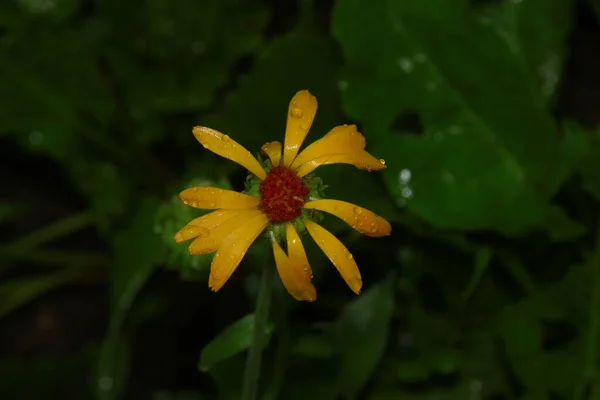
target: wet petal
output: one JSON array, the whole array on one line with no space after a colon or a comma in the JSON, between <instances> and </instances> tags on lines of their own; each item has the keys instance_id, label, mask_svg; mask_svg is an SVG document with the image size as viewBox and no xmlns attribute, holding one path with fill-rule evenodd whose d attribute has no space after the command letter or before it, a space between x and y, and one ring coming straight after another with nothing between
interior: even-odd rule
<instances>
[{"instance_id":1,"label":"wet petal","mask_svg":"<svg viewBox=\"0 0 600 400\"><path fill-rule=\"evenodd\" d=\"M253 208L259 205L260 201L258 197L251 196L243 193L211 187L194 187L182 191L179 196L184 203L193 207L203 209L244 209Z\"/></svg>"},{"instance_id":2,"label":"wet petal","mask_svg":"<svg viewBox=\"0 0 600 400\"><path fill-rule=\"evenodd\" d=\"M282 154L282 143L275 141L273 142L269 142L264 144L261 148L262 152L266 154L270 159L273 166L278 166L280 162Z\"/></svg>"},{"instance_id":3,"label":"wet petal","mask_svg":"<svg viewBox=\"0 0 600 400\"><path fill-rule=\"evenodd\" d=\"M261 213L261 211L256 209L250 209L248 210L236 210L234 215L228 219L210 229L204 231L193 240L188 249L190 254L195 255L207 254L218 250L224 239L239 227L249 220L255 217Z\"/></svg>"},{"instance_id":4,"label":"wet petal","mask_svg":"<svg viewBox=\"0 0 600 400\"><path fill-rule=\"evenodd\" d=\"M212 262L209 280L209 287L214 291L218 291L225 283L239 264L249 247L265 228L269 222L268 217L262 213L252 218L229 234L222 242Z\"/></svg>"},{"instance_id":5,"label":"wet petal","mask_svg":"<svg viewBox=\"0 0 600 400\"><path fill-rule=\"evenodd\" d=\"M359 294L362 286L362 281L360 272L352 255L340 241L335 236L319 225L309 220L305 220L305 225L309 233L318 245L338 270L342 277L354 293Z\"/></svg>"},{"instance_id":6,"label":"wet petal","mask_svg":"<svg viewBox=\"0 0 600 400\"><path fill-rule=\"evenodd\" d=\"M334 128L324 136L311 144L298 155L291 166L294 170L306 162L326 156L336 154L343 154L357 152L364 149L366 145L365 137L357 130L355 125L341 125Z\"/></svg>"},{"instance_id":7,"label":"wet petal","mask_svg":"<svg viewBox=\"0 0 600 400\"><path fill-rule=\"evenodd\" d=\"M288 256L286 256L280 245L275 240L272 245L276 264L279 275L284 286L290 294L291 296L300 301L314 301L316 298L316 290L311 282L311 277L306 274L302 266L293 262Z\"/></svg>"},{"instance_id":8,"label":"wet petal","mask_svg":"<svg viewBox=\"0 0 600 400\"><path fill-rule=\"evenodd\" d=\"M294 264L301 265L304 272L306 276L309 280L312 279L312 271L300 237L297 232L292 223L287 222L285 226L286 230L286 239L287 245L288 255Z\"/></svg>"},{"instance_id":9,"label":"wet petal","mask_svg":"<svg viewBox=\"0 0 600 400\"><path fill-rule=\"evenodd\" d=\"M301 177L311 172L321 165L339 163L351 164L360 169L371 171L385 168L385 161L376 158L364 150L366 143L364 136L356 130L356 126L352 125L343 125L334 128L322 138L314 142L299 154L292 165L293 169L297 170L297 174Z\"/></svg>"},{"instance_id":10,"label":"wet petal","mask_svg":"<svg viewBox=\"0 0 600 400\"><path fill-rule=\"evenodd\" d=\"M289 103L283 159L283 165L290 166L294 160L311 126L315 116L317 108L317 99L306 90L296 92L296 94Z\"/></svg>"},{"instance_id":11,"label":"wet petal","mask_svg":"<svg viewBox=\"0 0 600 400\"><path fill-rule=\"evenodd\" d=\"M266 174L263 168L253 155L242 146L227 135L221 133L213 129L205 127L198 126L193 128L193 133L197 140L207 149L223 157L231 160L241 165L261 179L265 178Z\"/></svg>"},{"instance_id":12,"label":"wet petal","mask_svg":"<svg viewBox=\"0 0 600 400\"><path fill-rule=\"evenodd\" d=\"M299 177L303 177L322 165L333 164L350 164L362 170L372 171L375 170L380 170L386 168L384 160L376 158L366 151L362 150L363 151L352 153L327 155L317 159L309 161L301 166L296 172Z\"/></svg>"},{"instance_id":13,"label":"wet petal","mask_svg":"<svg viewBox=\"0 0 600 400\"><path fill-rule=\"evenodd\" d=\"M383 218L366 209L347 202L329 199L323 199L308 202L304 204L304 208L311 209L315 209L332 214L341 219L359 232L372 237L377 237L390 235L391 231L391 225Z\"/></svg>"},{"instance_id":14,"label":"wet petal","mask_svg":"<svg viewBox=\"0 0 600 400\"><path fill-rule=\"evenodd\" d=\"M177 232L174 237L175 241L179 243L201 235L205 235L208 231L239 214L239 210L229 210L221 209L202 216L193 220Z\"/></svg>"}]
</instances>

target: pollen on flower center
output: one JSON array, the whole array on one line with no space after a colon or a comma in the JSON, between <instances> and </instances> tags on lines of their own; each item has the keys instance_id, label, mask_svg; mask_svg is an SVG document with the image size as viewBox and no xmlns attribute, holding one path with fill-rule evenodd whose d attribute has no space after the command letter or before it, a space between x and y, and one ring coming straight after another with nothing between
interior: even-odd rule
<instances>
[{"instance_id":1,"label":"pollen on flower center","mask_svg":"<svg viewBox=\"0 0 600 400\"><path fill-rule=\"evenodd\" d=\"M298 217L301 213L302 207L310 191L304 182L289 168L282 166L275 166L267 175L260 185L261 200L260 205L262 209L268 216L271 222L277 223L291 221Z\"/></svg>"}]
</instances>

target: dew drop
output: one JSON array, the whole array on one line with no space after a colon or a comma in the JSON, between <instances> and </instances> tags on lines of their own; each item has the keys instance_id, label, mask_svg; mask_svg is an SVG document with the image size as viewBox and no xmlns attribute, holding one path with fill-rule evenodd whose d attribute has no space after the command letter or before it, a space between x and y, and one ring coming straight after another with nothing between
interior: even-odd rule
<instances>
[{"instance_id":1,"label":"dew drop","mask_svg":"<svg viewBox=\"0 0 600 400\"><path fill-rule=\"evenodd\" d=\"M437 83L431 80L426 83L425 88L427 91L432 92L436 90L437 88Z\"/></svg>"},{"instance_id":2,"label":"dew drop","mask_svg":"<svg viewBox=\"0 0 600 400\"><path fill-rule=\"evenodd\" d=\"M191 206L197 208L198 207L198 203L194 201L194 202L191 203Z\"/></svg>"},{"instance_id":3,"label":"dew drop","mask_svg":"<svg viewBox=\"0 0 600 400\"><path fill-rule=\"evenodd\" d=\"M453 135L457 135L461 133L462 132L462 128L460 126L456 125L452 125L449 129L449 133Z\"/></svg>"},{"instance_id":4,"label":"dew drop","mask_svg":"<svg viewBox=\"0 0 600 400\"><path fill-rule=\"evenodd\" d=\"M295 118L300 118L303 116L303 112L301 109L297 108L292 108L290 111L290 116L294 117Z\"/></svg>"},{"instance_id":5,"label":"dew drop","mask_svg":"<svg viewBox=\"0 0 600 400\"><path fill-rule=\"evenodd\" d=\"M346 257L348 260L352 260L353 259L353 255L352 254L348 252L346 255Z\"/></svg>"},{"instance_id":6,"label":"dew drop","mask_svg":"<svg viewBox=\"0 0 600 400\"><path fill-rule=\"evenodd\" d=\"M405 185L409 183L411 179L412 175L410 170L408 169L402 169L399 174L399 179L400 183Z\"/></svg>"},{"instance_id":7,"label":"dew drop","mask_svg":"<svg viewBox=\"0 0 600 400\"><path fill-rule=\"evenodd\" d=\"M302 130L308 130L309 126L305 124L301 124L300 127Z\"/></svg>"},{"instance_id":8,"label":"dew drop","mask_svg":"<svg viewBox=\"0 0 600 400\"><path fill-rule=\"evenodd\" d=\"M405 73L409 73L413 71L414 66L411 60L407 58L398 58L396 61L398 65Z\"/></svg>"},{"instance_id":9,"label":"dew drop","mask_svg":"<svg viewBox=\"0 0 600 400\"><path fill-rule=\"evenodd\" d=\"M414 56L415 61L419 63L424 63L427 59L426 55L422 53L419 53Z\"/></svg>"},{"instance_id":10,"label":"dew drop","mask_svg":"<svg viewBox=\"0 0 600 400\"><path fill-rule=\"evenodd\" d=\"M354 212L359 215L363 213L363 212L362 208L361 208L357 206L354 207Z\"/></svg>"},{"instance_id":11,"label":"dew drop","mask_svg":"<svg viewBox=\"0 0 600 400\"><path fill-rule=\"evenodd\" d=\"M224 134L221 139L222 141L226 143L230 141L230 137L229 136Z\"/></svg>"},{"instance_id":12,"label":"dew drop","mask_svg":"<svg viewBox=\"0 0 600 400\"><path fill-rule=\"evenodd\" d=\"M44 137L42 133L39 131L32 131L29 135L29 141L31 145L38 145L42 142Z\"/></svg>"},{"instance_id":13,"label":"dew drop","mask_svg":"<svg viewBox=\"0 0 600 400\"><path fill-rule=\"evenodd\" d=\"M217 192L213 189L212 191L211 189L211 195L215 195L216 193Z\"/></svg>"},{"instance_id":14,"label":"dew drop","mask_svg":"<svg viewBox=\"0 0 600 400\"><path fill-rule=\"evenodd\" d=\"M103 391L107 391L111 389L113 385L113 380L111 377L107 376L102 376L98 381L98 385L99 389Z\"/></svg>"},{"instance_id":15,"label":"dew drop","mask_svg":"<svg viewBox=\"0 0 600 400\"><path fill-rule=\"evenodd\" d=\"M378 228L374 226L372 226L370 230L372 234L373 233L377 233L378 232Z\"/></svg>"},{"instance_id":16,"label":"dew drop","mask_svg":"<svg viewBox=\"0 0 600 400\"><path fill-rule=\"evenodd\" d=\"M203 147L207 149L210 149L210 145L207 143L202 143Z\"/></svg>"},{"instance_id":17,"label":"dew drop","mask_svg":"<svg viewBox=\"0 0 600 400\"><path fill-rule=\"evenodd\" d=\"M379 160L382 165L385 165L386 164L384 159L381 159Z\"/></svg>"},{"instance_id":18,"label":"dew drop","mask_svg":"<svg viewBox=\"0 0 600 400\"><path fill-rule=\"evenodd\" d=\"M407 199L412 198L413 194L413 190L409 187L405 187L401 189L401 195L405 198Z\"/></svg>"}]
</instances>

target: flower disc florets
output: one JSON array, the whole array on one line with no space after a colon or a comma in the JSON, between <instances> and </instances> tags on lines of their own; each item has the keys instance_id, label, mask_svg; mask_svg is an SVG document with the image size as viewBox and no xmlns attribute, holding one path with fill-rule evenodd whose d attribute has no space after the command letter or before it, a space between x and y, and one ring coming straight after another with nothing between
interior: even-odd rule
<instances>
[{"instance_id":1,"label":"flower disc florets","mask_svg":"<svg viewBox=\"0 0 600 400\"><path fill-rule=\"evenodd\" d=\"M259 188L261 199L260 206L272 223L279 223L292 221L301 215L302 208L310 191L306 184L289 168L282 166L276 166L269 171L266 178L261 182Z\"/></svg>"}]
</instances>

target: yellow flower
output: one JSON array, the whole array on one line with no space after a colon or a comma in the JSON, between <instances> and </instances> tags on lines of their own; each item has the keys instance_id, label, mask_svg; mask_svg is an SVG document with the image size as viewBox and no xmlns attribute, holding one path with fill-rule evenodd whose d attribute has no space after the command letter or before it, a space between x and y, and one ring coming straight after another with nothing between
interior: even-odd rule
<instances>
[{"instance_id":1,"label":"yellow flower","mask_svg":"<svg viewBox=\"0 0 600 400\"><path fill-rule=\"evenodd\" d=\"M210 187L192 187L181 192L180 197L184 203L196 208L217 210L191 221L174 236L177 242L194 239L188 250L194 255L216 252L211 265L209 287L217 292L227 281L241 261L249 247L265 229L271 242L278 272L286 289L297 300L315 301L317 292L311 282L312 272L298 232L308 232L334 265L353 292L358 294L362 286L361 276L353 256L337 238L317 223L319 211L327 212L342 219L357 231L373 237L390 235L391 227L386 220L363 208L343 201L320 198L321 181L308 175L316 168L324 164L345 163L370 171L386 168L384 161L375 158L364 150L366 141L353 124L334 127L330 132L298 153L316 114L318 100L306 90L297 93L290 102L284 145L278 142L266 143L261 150L269 157L264 166L247 150L228 136L207 127L194 127L193 134L204 147L243 166L253 174L249 179L250 185L244 193ZM279 243L285 237L287 255Z\"/></svg>"}]
</instances>

